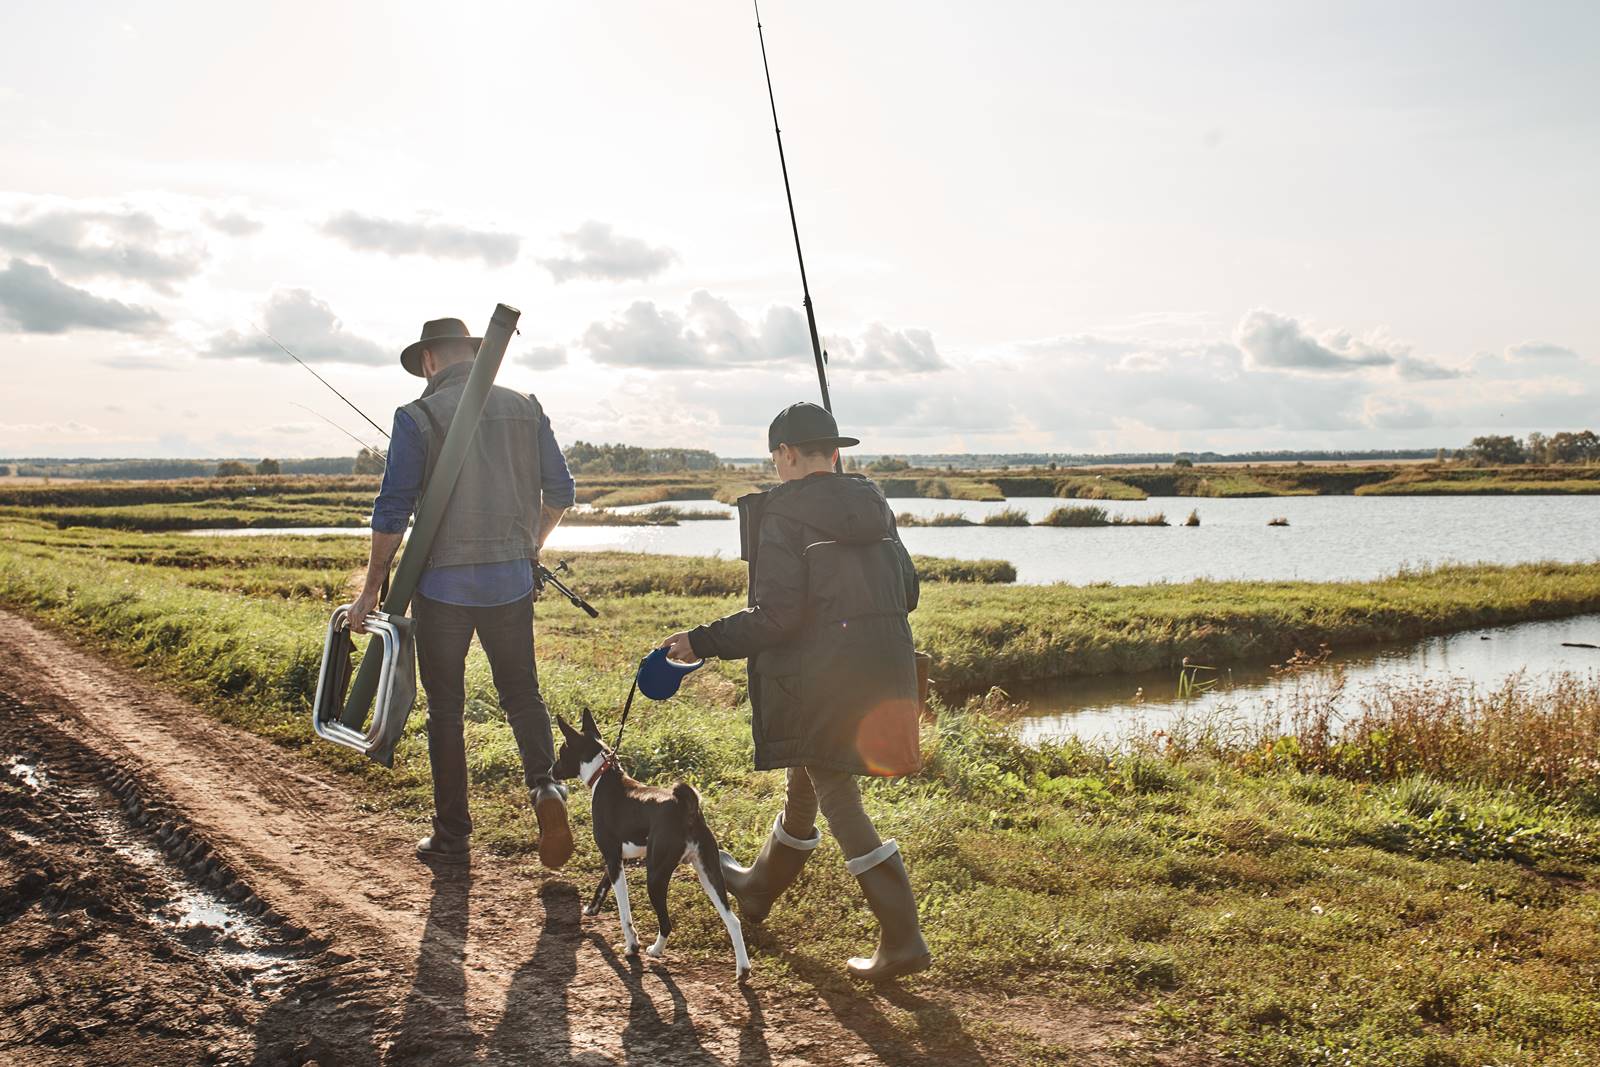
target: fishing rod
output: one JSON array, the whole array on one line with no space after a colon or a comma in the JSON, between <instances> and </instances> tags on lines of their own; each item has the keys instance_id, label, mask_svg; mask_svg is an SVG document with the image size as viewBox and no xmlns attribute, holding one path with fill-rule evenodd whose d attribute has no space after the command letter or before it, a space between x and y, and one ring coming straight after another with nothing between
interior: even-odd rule
<instances>
[{"instance_id":1,"label":"fishing rod","mask_svg":"<svg viewBox=\"0 0 1600 1067\"><path fill-rule=\"evenodd\" d=\"M317 417L361 446L364 451L375 455L386 460L387 456L383 450L375 448L369 445L360 438L329 418L303 404L296 402L290 402L295 406Z\"/></svg>"},{"instance_id":2,"label":"fishing rod","mask_svg":"<svg viewBox=\"0 0 1600 1067\"><path fill-rule=\"evenodd\" d=\"M760 44L775 132L802 284L803 302L807 317L809 332L824 408L831 413L831 401L826 372L827 356L821 345L805 270L799 232L776 107L759 10L759 0L753 0Z\"/></svg>"},{"instance_id":3,"label":"fishing rod","mask_svg":"<svg viewBox=\"0 0 1600 1067\"><path fill-rule=\"evenodd\" d=\"M255 327L282 351L311 374L357 414L382 435L385 439L389 439L390 435L319 374L259 324L252 322Z\"/></svg>"}]
</instances>

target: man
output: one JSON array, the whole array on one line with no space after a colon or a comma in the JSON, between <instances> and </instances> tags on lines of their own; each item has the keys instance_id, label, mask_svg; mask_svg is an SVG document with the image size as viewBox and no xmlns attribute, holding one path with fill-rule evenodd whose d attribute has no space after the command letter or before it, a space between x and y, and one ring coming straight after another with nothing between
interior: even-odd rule
<instances>
[{"instance_id":1,"label":"man","mask_svg":"<svg viewBox=\"0 0 1600 1067\"><path fill-rule=\"evenodd\" d=\"M788 768L786 804L754 865L741 869L724 853L723 874L745 917L759 922L797 876L821 838L814 822L820 808L881 927L874 956L849 960L850 973L874 981L924 970L930 962L910 884L895 841L882 842L864 808L855 775L903 775L919 769L917 677L908 614L918 603L918 580L882 492L866 477L835 473L839 448L860 443L840 434L831 413L805 402L781 412L769 428L768 444L781 486L739 501L751 574L748 609L667 639L668 657L689 663L701 657L748 658L756 768Z\"/></svg>"},{"instance_id":2,"label":"man","mask_svg":"<svg viewBox=\"0 0 1600 1067\"><path fill-rule=\"evenodd\" d=\"M517 744L538 822L540 861L553 870L569 860L573 847L563 788L550 775L555 758L549 713L540 694L534 654L532 609L538 553L575 498L575 485L537 398L494 386L432 545L413 606L421 682L428 698L427 734L435 804L433 833L419 841L417 855L426 860L464 861L470 834L463 714L465 657L475 631L487 656L500 701ZM364 632L364 619L374 609L411 514L428 483L481 344L458 318L426 322L420 340L404 349L400 361L407 371L428 381L421 398L397 409L382 485L373 507L371 554L364 587L350 614L353 631Z\"/></svg>"}]
</instances>

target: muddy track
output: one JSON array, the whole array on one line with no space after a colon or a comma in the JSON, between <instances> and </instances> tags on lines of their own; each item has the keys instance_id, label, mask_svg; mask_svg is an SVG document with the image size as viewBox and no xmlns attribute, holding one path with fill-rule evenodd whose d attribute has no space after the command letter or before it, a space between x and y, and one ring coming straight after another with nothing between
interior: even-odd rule
<instances>
[{"instance_id":1,"label":"muddy track","mask_svg":"<svg viewBox=\"0 0 1600 1067\"><path fill-rule=\"evenodd\" d=\"M671 959L639 965L618 957L615 913L583 921L575 879L480 855L470 867L430 869L413 859L414 830L396 817L364 811L334 773L234 728L19 616L0 611L0 1060L45 1064L581 1064L956 1063L1005 1062L994 1041L1073 1050L1073 1063L1195 1062L1172 1051L1157 1053L1125 1017L1054 1001L998 1002L902 989L868 993L818 975L811 995L779 995L761 988L761 956L782 952L781 937L753 936L754 982L741 989L732 970Z\"/></svg>"}]
</instances>

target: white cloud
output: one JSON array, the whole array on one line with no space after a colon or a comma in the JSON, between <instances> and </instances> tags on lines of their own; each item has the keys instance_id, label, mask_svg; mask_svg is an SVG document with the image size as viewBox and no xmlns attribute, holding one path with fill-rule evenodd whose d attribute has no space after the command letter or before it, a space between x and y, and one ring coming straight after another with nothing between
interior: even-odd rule
<instances>
[{"instance_id":1,"label":"white cloud","mask_svg":"<svg viewBox=\"0 0 1600 1067\"><path fill-rule=\"evenodd\" d=\"M797 314L791 309L774 306L766 311L758 325L745 320L726 300L700 289L692 293L683 315L660 309L651 301L637 301L611 321L591 324L583 336L584 346L593 360L606 365L648 368L728 368L754 365L794 356L797 344L806 346L799 351L810 351L803 325L797 327Z\"/></svg>"},{"instance_id":2,"label":"white cloud","mask_svg":"<svg viewBox=\"0 0 1600 1067\"><path fill-rule=\"evenodd\" d=\"M141 283L156 291L171 295L177 283L194 277L205 263L205 249L192 234L163 224L151 212L124 207L110 208L55 202L19 202L8 220L0 220L0 248L44 262L65 278L113 278Z\"/></svg>"},{"instance_id":3,"label":"white cloud","mask_svg":"<svg viewBox=\"0 0 1600 1067\"><path fill-rule=\"evenodd\" d=\"M261 324L271 338L259 332L227 331L215 337L201 356L212 358L286 358L272 339L276 339L307 363L324 362L376 365L398 363L398 350L392 351L372 341L349 332L327 304L302 288L275 292L264 309Z\"/></svg>"},{"instance_id":4,"label":"white cloud","mask_svg":"<svg viewBox=\"0 0 1600 1067\"><path fill-rule=\"evenodd\" d=\"M1254 367L1329 373L1350 372L1372 367L1394 365L1406 348L1356 339L1346 331L1330 331L1314 337L1295 319L1263 309L1254 309L1247 313L1236 327L1234 340L1245 353Z\"/></svg>"},{"instance_id":5,"label":"white cloud","mask_svg":"<svg viewBox=\"0 0 1600 1067\"><path fill-rule=\"evenodd\" d=\"M438 258L479 259L491 267L507 266L516 260L521 240L518 235L425 220L407 221L364 215L355 211L345 211L328 219L322 226L322 232L343 242L356 250L381 252L392 256L409 255L426 255Z\"/></svg>"},{"instance_id":6,"label":"white cloud","mask_svg":"<svg viewBox=\"0 0 1600 1067\"><path fill-rule=\"evenodd\" d=\"M931 333L924 329L891 330L875 322L868 327L862 337L859 351L852 357L851 364L862 369L919 373L944 369L948 366L937 350Z\"/></svg>"},{"instance_id":7,"label":"white cloud","mask_svg":"<svg viewBox=\"0 0 1600 1067\"><path fill-rule=\"evenodd\" d=\"M1551 359L1563 360L1579 358L1578 352L1570 348L1548 342L1528 341L1506 347L1507 359L1518 360Z\"/></svg>"},{"instance_id":8,"label":"white cloud","mask_svg":"<svg viewBox=\"0 0 1600 1067\"><path fill-rule=\"evenodd\" d=\"M150 331L162 325L163 319L155 310L100 297L60 281L46 267L12 258L6 270L0 273L0 325L21 333L58 334L78 328L136 333Z\"/></svg>"},{"instance_id":9,"label":"white cloud","mask_svg":"<svg viewBox=\"0 0 1600 1067\"><path fill-rule=\"evenodd\" d=\"M747 320L725 299L700 289L691 294L683 315L658 308L652 301L638 301L610 321L591 324L582 340L593 361L604 365L661 369L678 368L727 369L765 365L811 358L810 332L800 312L789 306L770 305L757 321ZM831 364L843 370L916 374L947 368L928 330L912 328L895 331L874 322L856 339L832 335L825 341Z\"/></svg>"},{"instance_id":10,"label":"white cloud","mask_svg":"<svg viewBox=\"0 0 1600 1067\"><path fill-rule=\"evenodd\" d=\"M564 347L552 345L531 347L513 358L514 362L535 369L548 369L565 365L568 361L567 353Z\"/></svg>"},{"instance_id":11,"label":"white cloud","mask_svg":"<svg viewBox=\"0 0 1600 1067\"><path fill-rule=\"evenodd\" d=\"M99 432L96 428L73 420L56 423L0 423L0 435L13 436L28 434L61 435L81 436L94 434Z\"/></svg>"},{"instance_id":12,"label":"white cloud","mask_svg":"<svg viewBox=\"0 0 1600 1067\"><path fill-rule=\"evenodd\" d=\"M207 212L206 217L207 224L229 236L242 237L254 235L263 229L263 223L239 211L228 211L224 212Z\"/></svg>"},{"instance_id":13,"label":"white cloud","mask_svg":"<svg viewBox=\"0 0 1600 1067\"><path fill-rule=\"evenodd\" d=\"M544 258L539 260L558 284L577 279L588 279L608 281L647 280L662 272L678 257L671 248L651 246L641 239L618 234L610 224L588 219L574 231L561 235L569 250L567 255Z\"/></svg>"}]
</instances>

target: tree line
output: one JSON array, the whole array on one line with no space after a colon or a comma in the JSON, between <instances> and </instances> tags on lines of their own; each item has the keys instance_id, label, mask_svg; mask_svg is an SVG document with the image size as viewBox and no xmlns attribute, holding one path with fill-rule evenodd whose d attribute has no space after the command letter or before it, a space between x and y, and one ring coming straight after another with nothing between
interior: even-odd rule
<instances>
[{"instance_id":1,"label":"tree line","mask_svg":"<svg viewBox=\"0 0 1600 1067\"><path fill-rule=\"evenodd\" d=\"M1537 432L1530 432L1525 439L1506 435L1487 435L1473 438L1468 448L1456 453L1458 459L1490 465L1540 464L1545 465L1588 464L1600 462L1600 439L1592 430L1564 431L1549 435Z\"/></svg>"}]
</instances>

